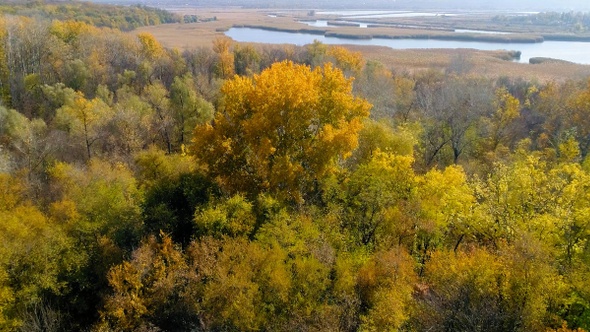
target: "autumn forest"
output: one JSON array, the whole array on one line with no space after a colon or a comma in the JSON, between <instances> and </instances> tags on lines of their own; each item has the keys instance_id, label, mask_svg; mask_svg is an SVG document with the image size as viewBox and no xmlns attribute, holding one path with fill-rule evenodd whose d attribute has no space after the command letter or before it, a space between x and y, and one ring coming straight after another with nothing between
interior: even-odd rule
<instances>
[{"instance_id":1,"label":"autumn forest","mask_svg":"<svg viewBox=\"0 0 590 332\"><path fill-rule=\"evenodd\" d=\"M165 48L150 33L123 33L138 26L181 21L173 14L151 8L39 3L0 5L0 320L1 331L455 331L582 331L590 329L590 83L586 80L543 81L470 75L468 59L457 55L445 71L392 69L346 48L315 43L303 47L239 44L220 36L208 47L183 50Z\"/></svg>"}]
</instances>

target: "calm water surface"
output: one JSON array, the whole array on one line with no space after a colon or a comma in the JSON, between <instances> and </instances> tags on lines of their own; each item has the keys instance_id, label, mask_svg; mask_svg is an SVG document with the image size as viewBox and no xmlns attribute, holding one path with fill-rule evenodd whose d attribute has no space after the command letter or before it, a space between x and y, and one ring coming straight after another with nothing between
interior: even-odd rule
<instances>
[{"instance_id":1,"label":"calm water surface","mask_svg":"<svg viewBox=\"0 0 590 332\"><path fill-rule=\"evenodd\" d=\"M334 27L339 27L336 25L330 25L327 20L303 20L298 22L305 24L309 26L318 27L329 27L327 26ZM346 24L354 24L361 28L367 28L369 23L352 21L338 21L338 22Z\"/></svg>"},{"instance_id":2,"label":"calm water surface","mask_svg":"<svg viewBox=\"0 0 590 332\"><path fill-rule=\"evenodd\" d=\"M584 64L590 64L590 43L584 42L574 42L546 41L542 43L494 43L463 41L431 40L415 39L383 39L375 38L368 40L344 39L310 34L270 31L260 29L244 28L231 28L225 34L238 42L255 42L260 43L305 45L317 40L325 44L373 45L389 47L395 49L447 49L468 48L482 50L517 50L522 52L521 61L528 63L531 57L546 57L558 59Z\"/></svg>"},{"instance_id":3,"label":"calm water surface","mask_svg":"<svg viewBox=\"0 0 590 332\"><path fill-rule=\"evenodd\" d=\"M447 16L456 16L457 14L433 12L424 12L402 11L320 11L316 14L323 15L328 15L341 16L349 18L385 18L418 17L424 17Z\"/></svg>"},{"instance_id":4,"label":"calm water surface","mask_svg":"<svg viewBox=\"0 0 590 332\"><path fill-rule=\"evenodd\" d=\"M511 32L486 30L458 29L455 29L454 32L459 33L467 33L490 34L514 34ZM302 20L298 22L309 26L318 27L339 27L336 25L330 25L327 20ZM374 23L358 21L350 21L346 20L344 21L335 21L344 24L352 24L356 25L361 28L367 28L369 24L378 24L380 23ZM417 26L397 24L391 24L381 23L379 24L385 26L405 27L410 28L422 28ZM267 15L271 17L275 17L277 16L271 15Z\"/></svg>"},{"instance_id":5,"label":"calm water surface","mask_svg":"<svg viewBox=\"0 0 590 332\"><path fill-rule=\"evenodd\" d=\"M427 17L450 16L457 16L460 14L440 13L429 13L423 12L425 13L415 12L404 12L406 13L400 12L402 13L389 13L379 14L361 15L347 16L347 18L354 19L359 19L382 18L400 18L421 17Z\"/></svg>"},{"instance_id":6,"label":"calm water surface","mask_svg":"<svg viewBox=\"0 0 590 332\"><path fill-rule=\"evenodd\" d=\"M462 29L455 29L454 32L459 33L470 33L489 34L500 34L502 35L513 34L512 32L498 31L484 30L480 30Z\"/></svg>"},{"instance_id":7,"label":"calm water surface","mask_svg":"<svg viewBox=\"0 0 590 332\"><path fill-rule=\"evenodd\" d=\"M340 11L320 11L316 12L316 14L321 15L326 15L347 16L370 15L392 14L403 13L411 13L411 11L391 11L373 10L375 11L367 10L365 11L361 10L353 11L355 10L346 11L348 10L344 10Z\"/></svg>"}]
</instances>

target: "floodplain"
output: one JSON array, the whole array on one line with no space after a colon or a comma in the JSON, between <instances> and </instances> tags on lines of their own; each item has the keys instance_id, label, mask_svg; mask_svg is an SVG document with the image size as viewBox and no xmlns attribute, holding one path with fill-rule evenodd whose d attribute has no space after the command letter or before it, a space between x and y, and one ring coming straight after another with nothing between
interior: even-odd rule
<instances>
[{"instance_id":1,"label":"floodplain","mask_svg":"<svg viewBox=\"0 0 590 332\"><path fill-rule=\"evenodd\" d=\"M390 68L408 71L431 70L443 70L460 57L470 73L495 77L518 77L542 81L579 79L590 75L590 66L554 59L535 59L535 64L521 63L514 57L522 43L538 43L544 40L560 40L585 41L587 36L583 34L573 34L566 30L557 30L553 27L521 25L506 22L498 17L509 17L507 13L482 12L478 13L417 13L423 15L412 15L408 12L387 15L382 11L362 12L283 10L228 8L197 8L186 7L169 9L181 15L196 15L202 22L170 24L138 28L133 33L150 32L165 46L183 50L201 47L210 47L214 39L221 37L232 27L246 27L285 32L314 34L318 36L334 36L351 42L343 42L351 50L360 52L369 60L379 61ZM394 39L474 41L500 45L498 50L481 50L470 48L395 49L389 47L370 45L352 45L354 41L378 37ZM261 49L268 47L268 43L249 43ZM514 42L513 49L501 49L501 45ZM284 47L293 47L291 40L284 40Z\"/></svg>"}]
</instances>

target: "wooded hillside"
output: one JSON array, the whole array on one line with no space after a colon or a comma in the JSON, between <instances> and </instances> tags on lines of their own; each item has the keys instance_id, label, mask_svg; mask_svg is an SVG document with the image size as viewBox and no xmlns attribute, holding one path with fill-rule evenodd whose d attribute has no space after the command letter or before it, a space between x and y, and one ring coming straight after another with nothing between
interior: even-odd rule
<instances>
[{"instance_id":1,"label":"wooded hillside","mask_svg":"<svg viewBox=\"0 0 590 332\"><path fill-rule=\"evenodd\" d=\"M249 46L218 38L211 47L183 51L167 49L148 33L135 36L80 21L4 15L0 27L0 331L582 331L590 328L590 86L587 81L540 84L523 80L492 79L464 74L469 59L455 58L444 72L427 70L411 74L369 61L345 48L317 43L303 47Z\"/></svg>"}]
</instances>

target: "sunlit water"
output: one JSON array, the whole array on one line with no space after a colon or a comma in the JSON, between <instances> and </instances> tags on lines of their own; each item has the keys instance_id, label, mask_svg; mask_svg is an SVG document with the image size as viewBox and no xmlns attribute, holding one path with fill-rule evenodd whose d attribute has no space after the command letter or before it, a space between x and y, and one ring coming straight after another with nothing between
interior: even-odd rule
<instances>
[{"instance_id":1,"label":"sunlit water","mask_svg":"<svg viewBox=\"0 0 590 332\"><path fill-rule=\"evenodd\" d=\"M500 31L482 30L461 29L455 29L454 32L459 33L469 33L488 34L499 34L503 35L512 34L511 32Z\"/></svg>"},{"instance_id":2,"label":"sunlit water","mask_svg":"<svg viewBox=\"0 0 590 332\"><path fill-rule=\"evenodd\" d=\"M333 27L337 27L337 25L331 25L325 20L303 20L298 22L305 24L309 26L318 27L329 27L327 26ZM337 21L344 24L356 25L361 28L366 28L368 27L368 23L363 22L347 21Z\"/></svg>"},{"instance_id":3,"label":"sunlit water","mask_svg":"<svg viewBox=\"0 0 590 332\"><path fill-rule=\"evenodd\" d=\"M440 16L444 17L451 16L457 16L460 14L443 13L409 12L401 13L391 13L377 14L363 15L347 16L347 18L354 19L361 19L384 18L400 18L421 17L436 17Z\"/></svg>"},{"instance_id":4,"label":"sunlit water","mask_svg":"<svg viewBox=\"0 0 590 332\"><path fill-rule=\"evenodd\" d=\"M369 11L371 10L365 11L353 10L349 11L345 10L341 10L343 11L319 11L315 14L322 15L347 16L371 15L393 14L406 13L412 13L409 11Z\"/></svg>"},{"instance_id":5,"label":"sunlit water","mask_svg":"<svg viewBox=\"0 0 590 332\"><path fill-rule=\"evenodd\" d=\"M459 29L455 29L454 32L459 33L464 33L487 34L497 34L502 35L513 34L512 32L485 30ZM338 25L332 25L326 20L302 20L298 22L313 27L338 27ZM354 26L355 25L361 28L367 28L370 23L374 25L377 23L373 23L358 21L336 21L343 24ZM381 23L376 25L399 27L414 28L424 28L417 26L413 25L391 24L387 24Z\"/></svg>"}]
</instances>

